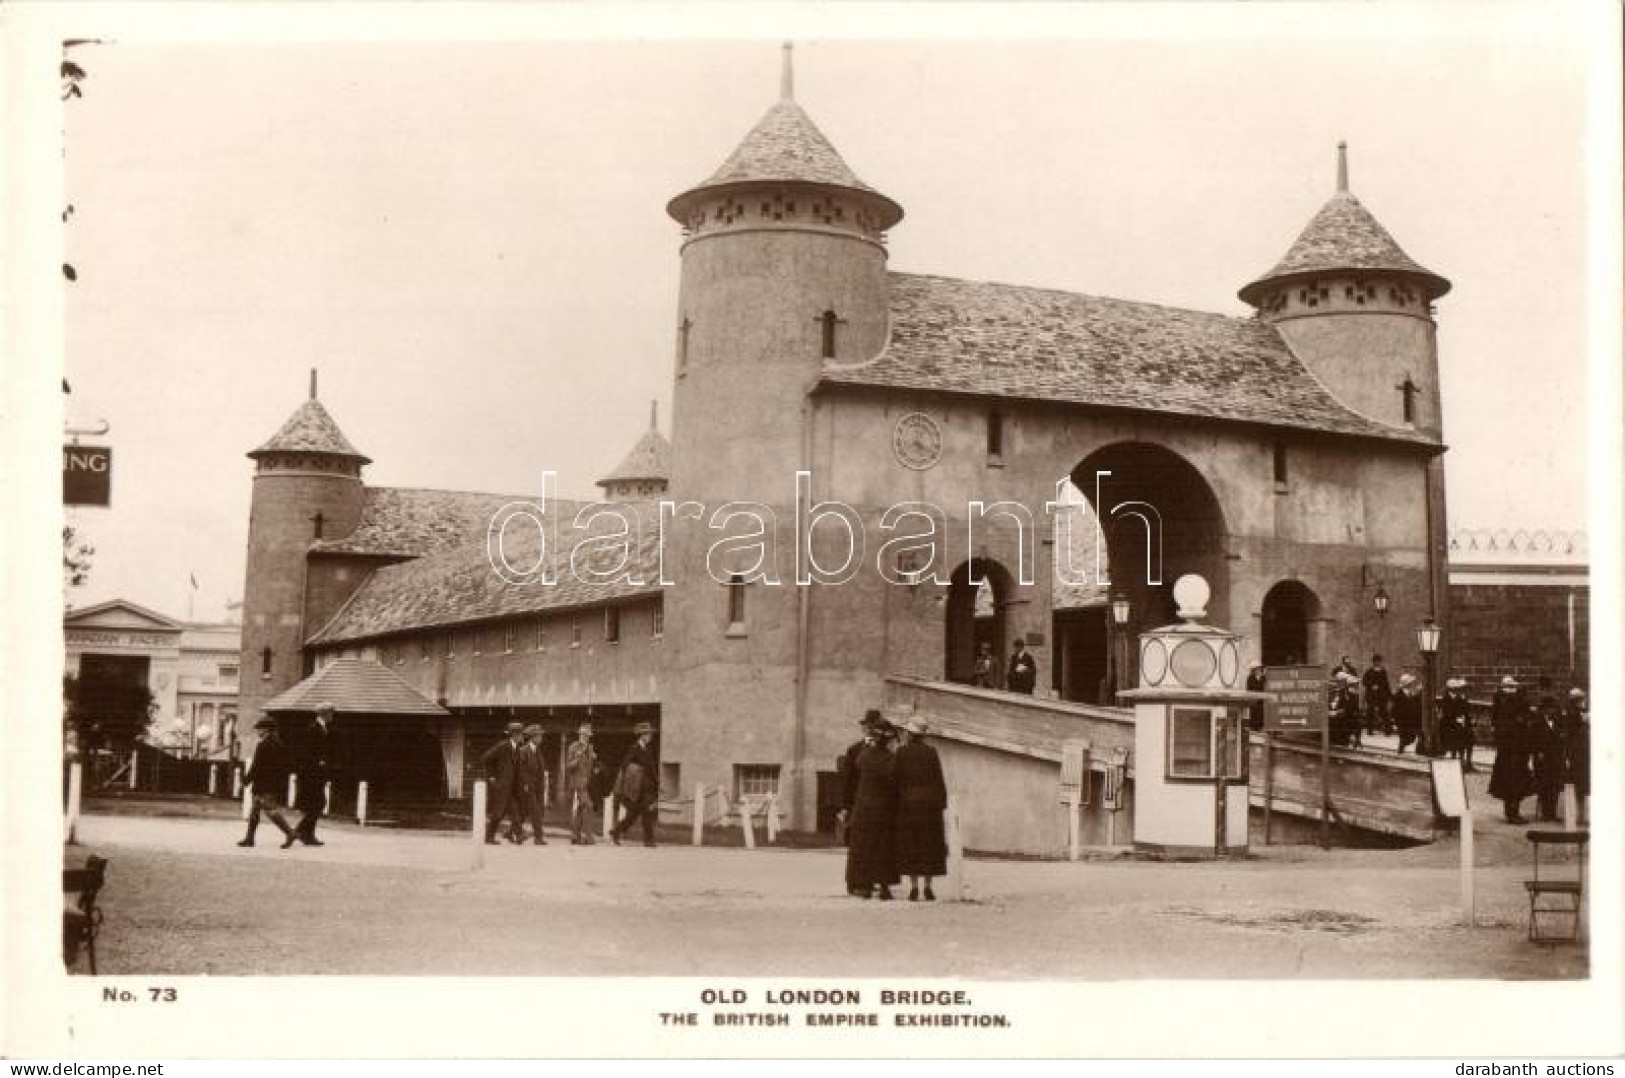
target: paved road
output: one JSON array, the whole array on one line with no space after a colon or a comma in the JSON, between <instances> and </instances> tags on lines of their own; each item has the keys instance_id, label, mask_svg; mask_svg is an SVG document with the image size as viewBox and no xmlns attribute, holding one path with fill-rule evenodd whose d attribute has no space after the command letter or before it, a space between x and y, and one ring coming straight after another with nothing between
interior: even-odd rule
<instances>
[{"instance_id":1,"label":"paved road","mask_svg":"<svg viewBox=\"0 0 1625 1078\"><path fill-rule=\"evenodd\" d=\"M83 818L74 857L93 850L111 858L102 954L104 972L245 974L670 975L890 976L1094 980L1152 977L1322 978L1573 978L1587 975L1585 948L1532 946L1525 941L1524 869L1511 833L1485 836L1477 928L1460 925L1454 843L1401 851L1323 851L1275 846L1240 864L1159 864L1093 852L1086 863L974 861L967 866L967 902L867 902L842 895L840 852L594 846L484 847L484 867L473 869L466 837L328 825L324 847L238 849L235 821L93 815Z\"/></svg>"}]
</instances>

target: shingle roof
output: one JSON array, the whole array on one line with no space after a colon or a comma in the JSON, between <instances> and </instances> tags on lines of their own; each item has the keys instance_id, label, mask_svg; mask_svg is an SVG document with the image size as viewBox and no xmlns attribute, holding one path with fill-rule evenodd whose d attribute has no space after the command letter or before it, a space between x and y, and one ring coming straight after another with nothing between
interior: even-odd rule
<instances>
[{"instance_id":1,"label":"shingle roof","mask_svg":"<svg viewBox=\"0 0 1625 1078\"><path fill-rule=\"evenodd\" d=\"M1419 280L1431 300L1450 291L1450 282L1412 260L1353 194L1340 190L1313 218L1282 259L1271 271L1242 288L1238 294L1245 302L1257 304L1268 286L1281 280L1348 270L1380 271L1404 274Z\"/></svg>"},{"instance_id":2,"label":"shingle roof","mask_svg":"<svg viewBox=\"0 0 1625 1078\"><path fill-rule=\"evenodd\" d=\"M312 396L298 408L274 435L256 449L247 454L251 458L274 452L313 452L354 457L364 464L372 461L354 448L318 400Z\"/></svg>"},{"instance_id":3,"label":"shingle roof","mask_svg":"<svg viewBox=\"0 0 1625 1078\"><path fill-rule=\"evenodd\" d=\"M724 163L710 178L671 200L667 211L681 222L685 216L678 207L696 193L718 187L757 182L807 182L839 187L865 192L884 205L880 227L889 228L903 217L901 208L858 178L799 104L788 98L778 101L751 130Z\"/></svg>"},{"instance_id":4,"label":"shingle roof","mask_svg":"<svg viewBox=\"0 0 1625 1078\"><path fill-rule=\"evenodd\" d=\"M1068 403L1344 434L1434 445L1427 434L1377 423L1344 407L1307 370L1272 327L1262 321L1031 287L893 273L890 279L891 332L887 345L873 361L851 365L826 364L819 385L885 387Z\"/></svg>"},{"instance_id":5,"label":"shingle roof","mask_svg":"<svg viewBox=\"0 0 1625 1078\"><path fill-rule=\"evenodd\" d=\"M330 644L409 631L599 604L614 600L658 594L659 552L658 503L625 503L622 507L633 512L639 528L629 541L632 550L627 567L639 584L582 580L589 570L611 572L619 561L619 547L602 544L586 544L567 527L561 528L561 549L551 549L546 559L556 572L556 584L505 582L493 567L487 552L485 522L458 548L376 570L331 620L310 638L310 644ZM506 531L503 551L509 565L529 569L537 564L543 549L535 527L517 523ZM581 548L578 571L572 571L570 560L574 548Z\"/></svg>"},{"instance_id":6,"label":"shingle roof","mask_svg":"<svg viewBox=\"0 0 1625 1078\"><path fill-rule=\"evenodd\" d=\"M489 522L502 506L516 502L540 505L540 495L513 495L411 488L367 487L361 521L349 536L314 543L310 550L321 553L358 553L403 556L423 556L483 541ZM550 505L570 517L585 503L554 498Z\"/></svg>"},{"instance_id":7,"label":"shingle roof","mask_svg":"<svg viewBox=\"0 0 1625 1078\"><path fill-rule=\"evenodd\" d=\"M597 486L606 487L618 482L644 480L669 480L671 447L669 441L656 429L650 428L623 460L610 474L597 481Z\"/></svg>"},{"instance_id":8,"label":"shingle roof","mask_svg":"<svg viewBox=\"0 0 1625 1078\"><path fill-rule=\"evenodd\" d=\"M319 703L331 703L338 714L445 715L449 713L402 678L376 661L340 657L261 706L265 712L313 712Z\"/></svg>"}]
</instances>

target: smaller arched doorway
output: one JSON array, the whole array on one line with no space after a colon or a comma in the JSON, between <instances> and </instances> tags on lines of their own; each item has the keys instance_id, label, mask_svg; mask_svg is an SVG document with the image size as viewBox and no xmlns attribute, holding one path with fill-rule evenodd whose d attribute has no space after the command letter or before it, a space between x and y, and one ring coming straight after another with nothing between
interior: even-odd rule
<instances>
[{"instance_id":1,"label":"smaller arched doorway","mask_svg":"<svg viewBox=\"0 0 1625 1078\"><path fill-rule=\"evenodd\" d=\"M1283 581L1276 584L1266 593L1261 610L1261 662L1267 666L1315 664L1321 657L1317 630L1321 620L1319 600L1309 588L1297 581Z\"/></svg>"},{"instance_id":2,"label":"smaller arched doorway","mask_svg":"<svg viewBox=\"0 0 1625 1078\"><path fill-rule=\"evenodd\" d=\"M976 655L984 645L993 657L993 687L1002 686L1002 667L1006 636L1006 609L1011 592L1012 578L1002 565L990 559L974 558L957 567L951 576L945 612L944 678L949 681L969 684L975 680Z\"/></svg>"}]
</instances>

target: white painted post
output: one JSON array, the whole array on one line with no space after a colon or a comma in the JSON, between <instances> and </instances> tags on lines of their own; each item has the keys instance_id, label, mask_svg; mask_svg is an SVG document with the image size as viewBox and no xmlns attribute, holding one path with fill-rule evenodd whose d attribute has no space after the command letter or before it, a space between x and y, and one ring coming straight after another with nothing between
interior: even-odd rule
<instances>
[{"instance_id":1,"label":"white painted post","mask_svg":"<svg viewBox=\"0 0 1625 1078\"><path fill-rule=\"evenodd\" d=\"M1561 807L1564 829L1568 831L1574 831L1578 829L1577 793L1573 784L1566 784L1561 795Z\"/></svg>"},{"instance_id":2,"label":"white painted post","mask_svg":"<svg viewBox=\"0 0 1625 1078\"><path fill-rule=\"evenodd\" d=\"M777 841L780 820L777 794L769 796L766 808L766 835L768 843L773 843Z\"/></svg>"},{"instance_id":3,"label":"white painted post","mask_svg":"<svg viewBox=\"0 0 1625 1078\"><path fill-rule=\"evenodd\" d=\"M738 814L744 842L746 849L755 849L755 841L751 805L748 799L742 799L738 807Z\"/></svg>"},{"instance_id":4,"label":"white painted post","mask_svg":"<svg viewBox=\"0 0 1625 1078\"><path fill-rule=\"evenodd\" d=\"M211 763L208 769L208 795L212 797L217 795L219 771L219 764Z\"/></svg>"},{"instance_id":5,"label":"white painted post","mask_svg":"<svg viewBox=\"0 0 1625 1078\"><path fill-rule=\"evenodd\" d=\"M948 862L948 900L953 901L964 901L966 897L966 883L962 837L958 813L949 809L947 820Z\"/></svg>"},{"instance_id":6,"label":"white painted post","mask_svg":"<svg viewBox=\"0 0 1625 1078\"><path fill-rule=\"evenodd\" d=\"M288 787L287 805L291 808L297 804L298 800L297 796L298 792L298 779L296 774L289 774Z\"/></svg>"},{"instance_id":7,"label":"white painted post","mask_svg":"<svg viewBox=\"0 0 1625 1078\"><path fill-rule=\"evenodd\" d=\"M324 784L324 798L323 811L326 815L331 813L332 789L332 783L329 781Z\"/></svg>"},{"instance_id":8,"label":"white painted post","mask_svg":"<svg viewBox=\"0 0 1625 1078\"><path fill-rule=\"evenodd\" d=\"M484 835L486 824L486 809L487 789L485 780L477 780L473 786L471 829L472 851L470 869L481 869L484 863Z\"/></svg>"},{"instance_id":9,"label":"white painted post","mask_svg":"<svg viewBox=\"0 0 1625 1078\"><path fill-rule=\"evenodd\" d=\"M367 818L368 782L363 780L358 783L357 792L357 821L359 826L365 827Z\"/></svg>"},{"instance_id":10,"label":"white painted post","mask_svg":"<svg viewBox=\"0 0 1625 1078\"><path fill-rule=\"evenodd\" d=\"M1463 923L1471 927L1476 922L1474 884L1474 817L1471 809L1466 809L1460 818L1461 895Z\"/></svg>"},{"instance_id":11,"label":"white painted post","mask_svg":"<svg viewBox=\"0 0 1625 1078\"><path fill-rule=\"evenodd\" d=\"M614 827L616 812L614 794L607 794L604 800L604 814L602 824L603 839L607 841L611 839L611 833Z\"/></svg>"},{"instance_id":12,"label":"white painted post","mask_svg":"<svg viewBox=\"0 0 1625 1078\"><path fill-rule=\"evenodd\" d=\"M235 799L243 793L242 774L242 770L241 766L237 764L232 764L232 795Z\"/></svg>"},{"instance_id":13,"label":"white painted post","mask_svg":"<svg viewBox=\"0 0 1625 1078\"><path fill-rule=\"evenodd\" d=\"M1068 827L1068 860L1074 862L1080 860L1081 830L1081 808L1080 801L1076 794L1071 794L1069 798L1067 807Z\"/></svg>"},{"instance_id":14,"label":"white painted post","mask_svg":"<svg viewBox=\"0 0 1625 1078\"><path fill-rule=\"evenodd\" d=\"M697 847L703 845L703 828L705 815L707 791L704 783L697 783L694 789L692 839L692 845Z\"/></svg>"},{"instance_id":15,"label":"white painted post","mask_svg":"<svg viewBox=\"0 0 1625 1078\"><path fill-rule=\"evenodd\" d=\"M137 749L132 749L130 760L128 787L131 791L137 790L139 754Z\"/></svg>"},{"instance_id":16,"label":"white painted post","mask_svg":"<svg viewBox=\"0 0 1625 1078\"><path fill-rule=\"evenodd\" d=\"M82 764L77 760L70 762L66 830L66 841L70 844L74 843L76 826L80 815L82 792Z\"/></svg>"},{"instance_id":17,"label":"white painted post","mask_svg":"<svg viewBox=\"0 0 1625 1078\"><path fill-rule=\"evenodd\" d=\"M251 791L245 788L241 790L241 818L247 820L251 813L251 802L252 804Z\"/></svg>"}]
</instances>

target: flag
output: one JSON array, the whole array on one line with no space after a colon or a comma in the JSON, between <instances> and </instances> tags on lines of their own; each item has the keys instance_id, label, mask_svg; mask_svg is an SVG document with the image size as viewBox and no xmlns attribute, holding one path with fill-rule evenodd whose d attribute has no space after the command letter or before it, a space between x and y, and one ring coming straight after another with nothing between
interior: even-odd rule
<instances>
[{"instance_id":1,"label":"flag","mask_svg":"<svg viewBox=\"0 0 1625 1078\"><path fill-rule=\"evenodd\" d=\"M194 573L191 573L189 577L191 587L195 590L199 586Z\"/></svg>"}]
</instances>

